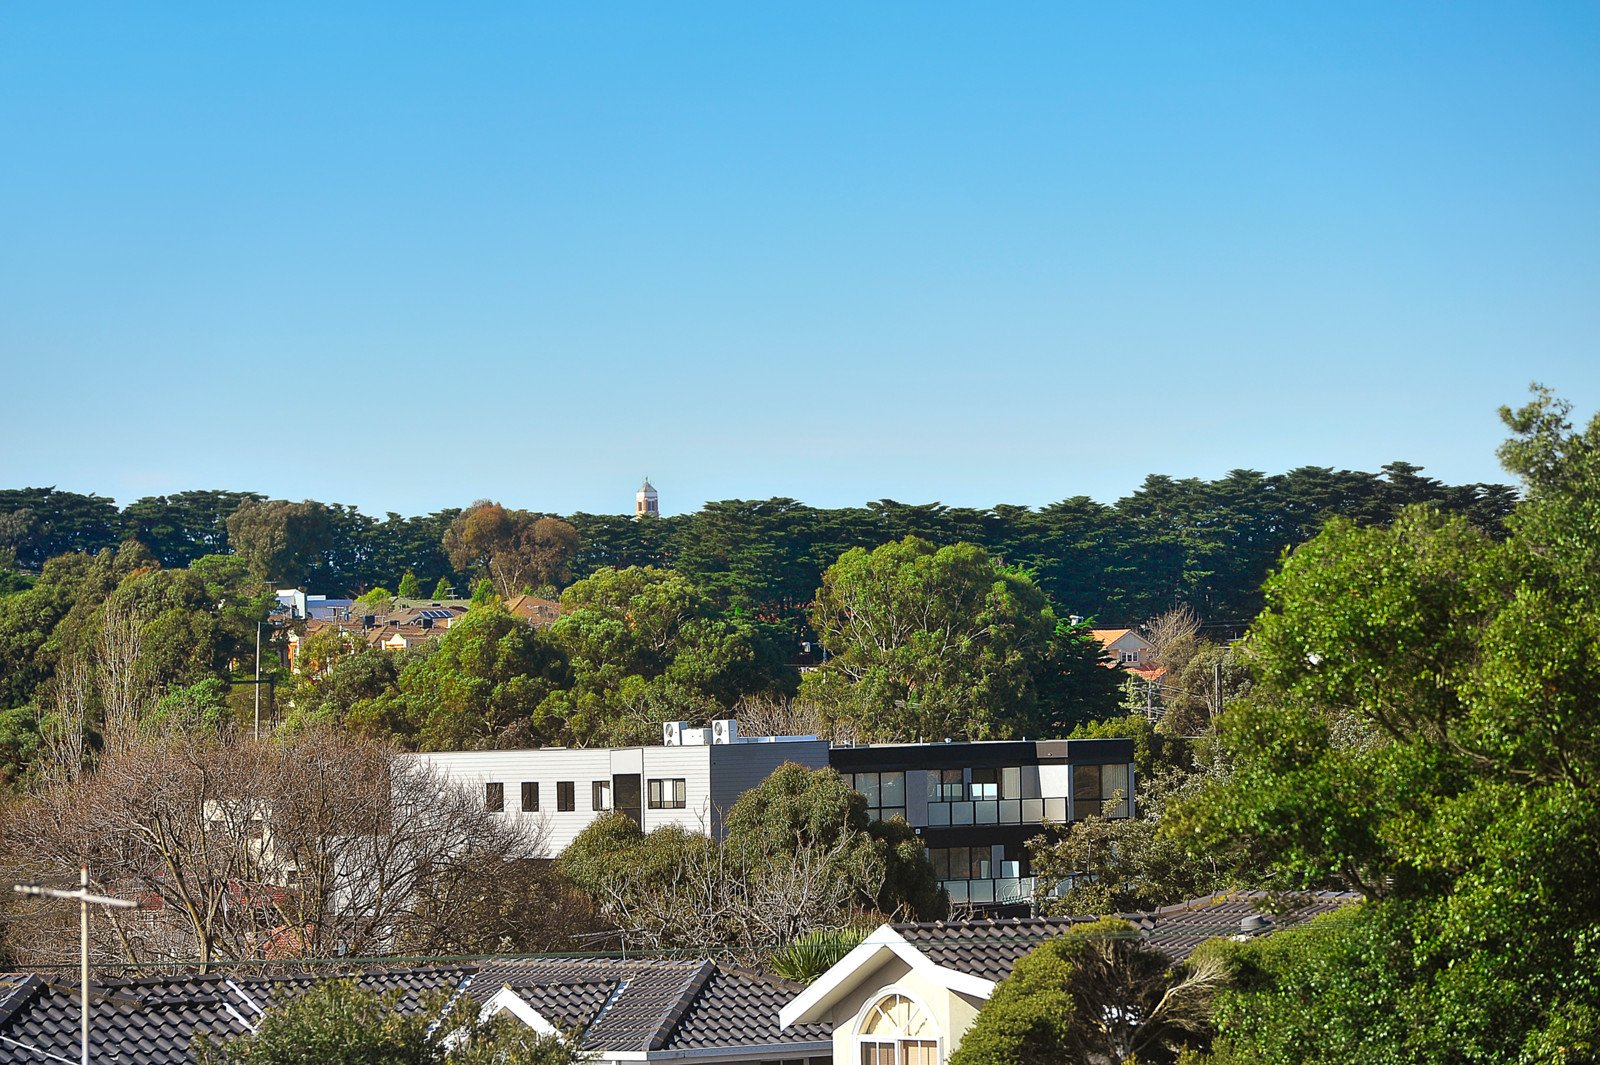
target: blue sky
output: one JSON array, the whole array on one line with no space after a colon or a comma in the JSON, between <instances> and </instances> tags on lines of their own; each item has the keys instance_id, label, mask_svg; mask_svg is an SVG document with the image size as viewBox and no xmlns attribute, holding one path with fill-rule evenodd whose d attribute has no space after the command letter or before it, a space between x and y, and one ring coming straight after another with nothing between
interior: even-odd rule
<instances>
[{"instance_id":1,"label":"blue sky","mask_svg":"<svg viewBox=\"0 0 1600 1065\"><path fill-rule=\"evenodd\" d=\"M1311 464L1368 469L1402 458L1450 481L1497 479L1498 408L1543 380L1589 417L1600 399L1600 4L880 4L76 5L16 1L0 7L0 354L9 427L0 446L0 487L46 484L118 498L222 486L415 514L484 497L541 510L625 511L646 472L673 513L719 498L789 495L823 506L887 497L965 505L1123 496L1151 472L1202 477Z\"/></svg>"}]
</instances>

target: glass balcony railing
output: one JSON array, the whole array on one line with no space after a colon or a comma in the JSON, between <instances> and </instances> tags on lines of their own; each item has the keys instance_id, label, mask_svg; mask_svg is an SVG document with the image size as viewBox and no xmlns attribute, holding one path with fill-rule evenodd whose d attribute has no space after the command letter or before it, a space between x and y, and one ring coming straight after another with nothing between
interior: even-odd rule
<instances>
[{"instance_id":1,"label":"glass balcony railing","mask_svg":"<svg viewBox=\"0 0 1600 1065\"><path fill-rule=\"evenodd\" d=\"M1066 798L1046 798L1042 799L1010 799L940 802L930 801L927 805L928 826L933 827L1002 824L1041 824L1046 820L1064 824L1068 819L1068 807Z\"/></svg>"},{"instance_id":2,"label":"glass balcony railing","mask_svg":"<svg viewBox=\"0 0 1600 1065\"><path fill-rule=\"evenodd\" d=\"M1007 877L983 879L947 880L941 882L948 894L952 904L993 905L1002 905L1027 902L1032 899L1036 885L1036 877Z\"/></svg>"}]
</instances>

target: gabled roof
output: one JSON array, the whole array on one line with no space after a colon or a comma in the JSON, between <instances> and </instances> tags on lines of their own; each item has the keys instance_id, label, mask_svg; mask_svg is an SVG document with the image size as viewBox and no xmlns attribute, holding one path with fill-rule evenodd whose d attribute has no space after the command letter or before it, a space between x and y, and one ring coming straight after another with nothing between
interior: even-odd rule
<instances>
[{"instance_id":1,"label":"gabled roof","mask_svg":"<svg viewBox=\"0 0 1600 1065\"><path fill-rule=\"evenodd\" d=\"M1090 635L1106 646L1110 646L1127 635L1132 634L1141 642L1148 643L1133 628L1120 628L1118 629L1098 629L1090 630Z\"/></svg>"},{"instance_id":2,"label":"gabled roof","mask_svg":"<svg viewBox=\"0 0 1600 1065\"><path fill-rule=\"evenodd\" d=\"M670 1058L672 1051L782 1046L782 1056L821 1052L832 1045L827 1025L807 1025L785 1032L778 1023L779 1008L801 990L799 985L717 965L708 960L532 959L487 963L468 992L486 1004L509 990L554 1029L584 1028L582 1046L589 1051L659 1053Z\"/></svg>"}]
</instances>

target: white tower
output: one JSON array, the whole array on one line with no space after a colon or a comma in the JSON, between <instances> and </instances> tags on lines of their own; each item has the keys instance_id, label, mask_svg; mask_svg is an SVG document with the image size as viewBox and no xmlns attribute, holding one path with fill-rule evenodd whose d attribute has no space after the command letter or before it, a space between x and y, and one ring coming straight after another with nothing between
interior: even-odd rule
<instances>
[{"instance_id":1,"label":"white tower","mask_svg":"<svg viewBox=\"0 0 1600 1065\"><path fill-rule=\"evenodd\" d=\"M646 516L659 517L659 497L657 491L646 479L636 493L636 501L635 520Z\"/></svg>"}]
</instances>

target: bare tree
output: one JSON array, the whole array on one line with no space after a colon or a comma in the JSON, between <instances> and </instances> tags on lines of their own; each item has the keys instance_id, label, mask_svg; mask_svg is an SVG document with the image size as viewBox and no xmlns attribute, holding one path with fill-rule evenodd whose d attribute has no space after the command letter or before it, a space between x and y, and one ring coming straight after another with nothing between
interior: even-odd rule
<instances>
[{"instance_id":1,"label":"bare tree","mask_svg":"<svg viewBox=\"0 0 1600 1065\"><path fill-rule=\"evenodd\" d=\"M847 833L822 843L797 835L793 850L775 861L740 853L708 838L693 837L673 855L674 861L620 862L594 886L599 912L630 946L647 950L690 950L721 955L740 964L756 964L799 935L812 929L845 927L861 915L859 900L876 896L885 880L886 866L880 855L867 856Z\"/></svg>"},{"instance_id":2,"label":"bare tree","mask_svg":"<svg viewBox=\"0 0 1600 1065\"><path fill-rule=\"evenodd\" d=\"M43 752L39 762L43 779L70 783L77 780L85 765L88 752L87 743L92 683L90 663L84 653L66 653L57 666L50 693L50 713L40 721L40 733Z\"/></svg>"},{"instance_id":3,"label":"bare tree","mask_svg":"<svg viewBox=\"0 0 1600 1065\"><path fill-rule=\"evenodd\" d=\"M742 734L757 736L811 735L835 743L860 743L867 737L852 721L828 716L823 706L815 701L764 694L743 697L732 710Z\"/></svg>"},{"instance_id":4,"label":"bare tree","mask_svg":"<svg viewBox=\"0 0 1600 1065\"><path fill-rule=\"evenodd\" d=\"M140 665L142 642L142 626L131 605L125 600L114 597L107 601L101 612L99 633L94 645L94 673L102 710L102 738L106 751L121 752L136 743L138 715L145 706L147 694Z\"/></svg>"},{"instance_id":5,"label":"bare tree","mask_svg":"<svg viewBox=\"0 0 1600 1065\"><path fill-rule=\"evenodd\" d=\"M174 734L133 739L103 755L98 766L75 783L56 782L5 812L2 859L43 879L67 879L83 861L95 872L97 889L142 900L144 907L110 922L102 951L135 965L192 960L204 967L223 960L385 953L401 941L418 950L442 949L451 931L439 914L470 914L486 893L504 882L500 872L542 856L543 831L485 811L480 800L395 757L388 748L335 733L303 733L285 742ZM30 960L43 962L71 952L69 943L31 943Z\"/></svg>"},{"instance_id":6,"label":"bare tree","mask_svg":"<svg viewBox=\"0 0 1600 1065\"><path fill-rule=\"evenodd\" d=\"M1189 605L1181 605L1151 620L1146 624L1143 635L1152 646L1152 665L1176 672L1194 652L1201 624L1198 614Z\"/></svg>"}]
</instances>

